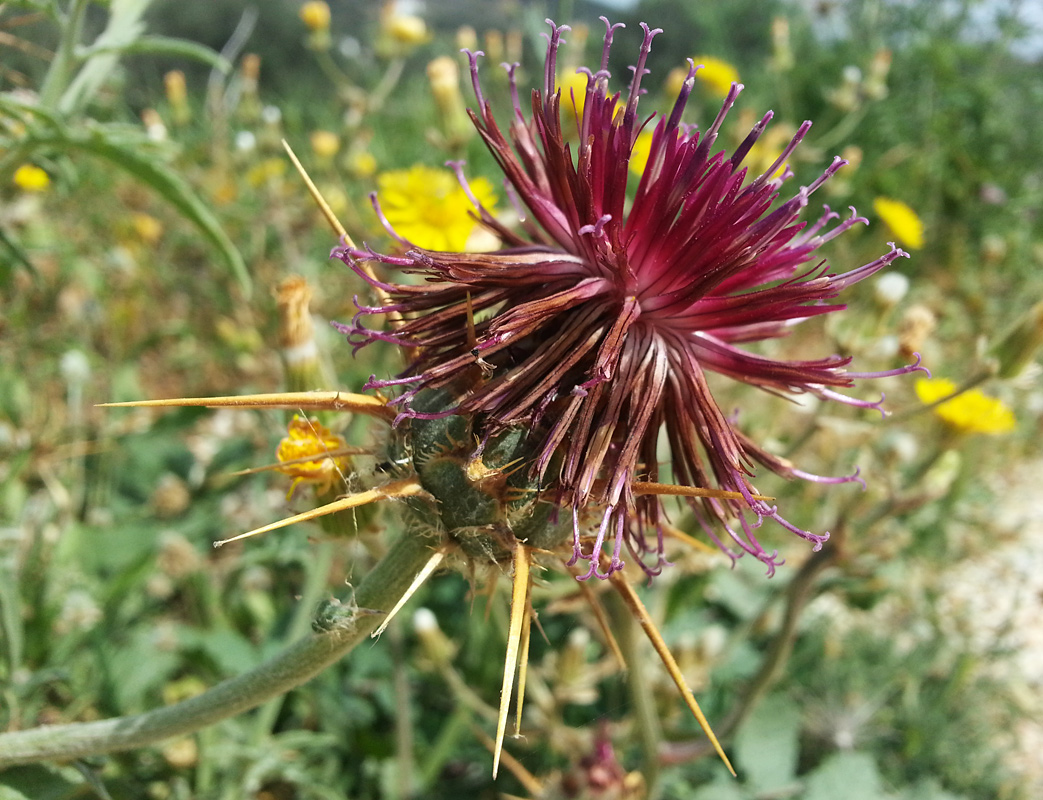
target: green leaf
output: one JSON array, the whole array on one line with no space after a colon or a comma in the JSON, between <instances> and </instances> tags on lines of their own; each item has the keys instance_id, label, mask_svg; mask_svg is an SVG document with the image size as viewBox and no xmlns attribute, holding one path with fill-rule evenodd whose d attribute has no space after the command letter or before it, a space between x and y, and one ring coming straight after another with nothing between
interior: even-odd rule
<instances>
[{"instance_id":1,"label":"green leaf","mask_svg":"<svg viewBox=\"0 0 1043 800\"><path fill-rule=\"evenodd\" d=\"M836 800L841 797L845 800L881 800L886 796L882 788L880 774L872 757L868 753L852 752L839 752L830 756L813 772L807 778L804 800Z\"/></svg>"},{"instance_id":2,"label":"green leaf","mask_svg":"<svg viewBox=\"0 0 1043 800\"><path fill-rule=\"evenodd\" d=\"M65 800L77 797L85 797L82 780L65 776L73 771L69 768L57 768L47 765L28 765L6 769L0 777L0 800Z\"/></svg>"},{"instance_id":3,"label":"green leaf","mask_svg":"<svg viewBox=\"0 0 1043 800\"><path fill-rule=\"evenodd\" d=\"M743 724L737 734L735 744L735 758L748 780L759 792L770 792L792 785L795 780L799 754L799 738L801 722L800 709L793 701L781 694L767 697Z\"/></svg>"},{"instance_id":4,"label":"green leaf","mask_svg":"<svg viewBox=\"0 0 1043 800\"><path fill-rule=\"evenodd\" d=\"M217 52L207 46L188 40L157 35L142 35L132 41L121 44L112 44L98 43L78 51L81 56L88 57L104 54L137 55L143 54L175 56L200 61L226 74L232 69L231 63Z\"/></svg>"},{"instance_id":5,"label":"green leaf","mask_svg":"<svg viewBox=\"0 0 1043 800\"><path fill-rule=\"evenodd\" d=\"M112 0L108 24L95 43L99 48L99 54L89 57L63 92L57 106L58 111L65 116L70 116L82 110L104 84L119 61L119 52L142 36L145 26L141 18L152 0Z\"/></svg>"},{"instance_id":6,"label":"green leaf","mask_svg":"<svg viewBox=\"0 0 1043 800\"><path fill-rule=\"evenodd\" d=\"M750 800L753 796L729 775L718 774L713 783L703 786L690 796L692 800Z\"/></svg>"},{"instance_id":7,"label":"green leaf","mask_svg":"<svg viewBox=\"0 0 1043 800\"><path fill-rule=\"evenodd\" d=\"M914 786L905 789L900 796L900 800L968 800L966 795L957 795L947 791L940 784L937 779L932 777L919 782Z\"/></svg>"}]
</instances>

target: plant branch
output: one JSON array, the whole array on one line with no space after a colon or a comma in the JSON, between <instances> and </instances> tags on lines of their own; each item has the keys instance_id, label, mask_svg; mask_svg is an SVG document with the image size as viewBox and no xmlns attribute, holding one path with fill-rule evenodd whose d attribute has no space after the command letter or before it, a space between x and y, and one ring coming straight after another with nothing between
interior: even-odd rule
<instances>
[{"instance_id":1,"label":"plant branch","mask_svg":"<svg viewBox=\"0 0 1043 800\"><path fill-rule=\"evenodd\" d=\"M171 706L139 714L100 721L40 727L24 731L0 734L0 768L52 759L70 759L142 747L173 736L188 734L253 708L304 683L347 654L375 628L386 610L407 590L413 578L430 557L431 548L439 544L432 539L406 533L358 586L352 604L343 606L330 601L322 605L312 633L249 672L226 681L197 696Z\"/></svg>"}]
</instances>

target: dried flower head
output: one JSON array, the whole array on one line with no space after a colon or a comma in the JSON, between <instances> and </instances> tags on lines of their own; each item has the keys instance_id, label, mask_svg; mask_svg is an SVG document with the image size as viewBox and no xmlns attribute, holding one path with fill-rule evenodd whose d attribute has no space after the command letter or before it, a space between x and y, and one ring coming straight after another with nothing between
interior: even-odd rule
<instances>
[{"instance_id":1,"label":"dried flower head","mask_svg":"<svg viewBox=\"0 0 1043 800\"><path fill-rule=\"evenodd\" d=\"M348 468L348 460L343 454L347 447L345 440L315 419L310 419L295 415L288 425L287 436L283 438L277 448L278 470L294 478L287 496L291 496L301 482L314 483L319 494L324 493L340 479Z\"/></svg>"},{"instance_id":2,"label":"dried flower head","mask_svg":"<svg viewBox=\"0 0 1043 800\"><path fill-rule=\"evenodd\" d=\"M706 380L709 371L779 394L806 393L864 408L880 406L841 394L859 378L903 374L919 365L873 374L851 372L844 356L784 361L750 353L742 344L782 336L798 321L845 308L833 300L841 291L907 254L896 247L872 262L838 275L815 253L818 247L864 219L854 215L841 223L830 209L810 223L801 219L809 197L845 163L838 157L817 179L780 200L790 169L778 173L811 126L805 122L771 165L753 176L741 165L773 117L766 113L732 155L713 149L721 127L742 86L733 84L716 119L702 131L680 121L699 68L691 64L670 115L640 117L637 108L654 31L642 24L644 36L627 94L610 93L607 67L615 26L607 23L600 66L578 71L585 77L583 92L562 93L555 62L565 27L550 26L542 84L523 107L515 78L518 64L506 65L513 110L504 134L479 84L478 53L468 53L477 105L470 115L525 215L519 232L502 225L474 195L457 167L478 219L504 243L493 253L440 252L422 247L398 230L405 253L391 256L344 244L333 252L390 299L378 306L363 306L353 323L337 325L358 347L378 339L406 347L415 359L399 378L369 380L370 388L407 387L393 402L403 419L467 414L482 437L476 455L491 438L511 428L526 427L533 456L528 472L549 497L573 512L574 556L590 563L585 576L608 577L622 568L624 545L651 576L663 568L666 524L658 495L635 491L635 481L658 482L661 473L659 439L665 433L672 478L676 483L734 493L691 500L692 510L709 537L734 558L749 552L774 570L778 557L760 545L754 530L766 516L820 547L827 537L799 529L758 495L751 481L756 463L787 477L839 484L857 477L823 478L805 473L748 438L717 404ZM375 279L364 270L366 260L426 278L420 286ZM651 130L647 161L634 192L628 181L635 144L644 130ZM413 401L428 389L447 389L458 401L445 412ZM405 318L391 331L368 330L358 319L383 312ZM581 540L589 524L592 543Z\"/></svg>"}]
</instances>

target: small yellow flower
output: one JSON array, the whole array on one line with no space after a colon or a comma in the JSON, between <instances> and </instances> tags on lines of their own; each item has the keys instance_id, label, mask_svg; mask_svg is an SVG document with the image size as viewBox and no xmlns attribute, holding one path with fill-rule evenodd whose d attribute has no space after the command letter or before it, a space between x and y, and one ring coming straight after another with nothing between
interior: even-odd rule
<instances>
[{"instance_id":1,"label":"small yellow flower","mask_svg":"<svg viewBox=\"0 0 1043 800\"><path fill-rule=\"evenodd\" d=\"M998 434L1012 431L1015 426L1015 418L1012 411L1001 401L983 394L980 390L973 389L964 392L940 404L933 409L934 413L946 423L961 433L975 433ZM915 383L915 390L920 401L929 405L955 392L958 386L950 380L921 378Z\"/></svg>"},{"instance_id":2,"label":"small yellow flower","mask_svg":"<svg viewBox=\"0 0 1043 800\"><path fill-rule=\"evenodd\" d=\"M299 12L300 18L308 29L313 32L323 32L329 30L331 17L330 9L327 3L320 0L311 0L302 5Z\"/></svg>"},{"instance_id":3,"label":"small yellow flower","mask_svg":"<svg viewBox=\"0 0 1043 800\"><path fill-rule=\"evenodd\" d=\"M17 168L13 176L13 183L25 192L41 192L47 189L50 183L50 178L46 171L34 165L28 164L23 164Z\"/></svg>"},{"instance_id":4,"label":"small yellow flower","mask_svg":"<svg viewBox=\"0 0 1043 800\"><path fill-rule=\"evenodd\" d=\"M629 162L629 170L633 173L639 176L643 174L648 162L653 135L653 130L646 126L638 136L632 149Z\"/></svg>"},{"instance_id":5,"label":"small yellow flower","mask_svg":"<svg viewBox=\"0 0 1043 800\"><path fill-rule=\"evenodd\" d=\"M454 252L462 251L476 226L476 221L470 214L474 207L452 171L419 165L415 165L409 169L386 172L378 176L379 195L382 211L397 233L414 244L425 249ZM470 182L471 189L477 200L491 212L496 201L491 182L484 178L478 178Z\"/></svg>"},{"instance_id":6,"label":"small yellow flower","mask_svg":"<svg viewBox=\"0 0 1043 800\"><path fill-rule=\"evenodd\" d=\"M576 118L581 120L584 109L587 85L587 76L582 73L573 73L560 76L559 83L561 94L560 107ZM573 98L575 103L573 106Z\"/></svg>"},{"instance_id":7,"label":"small yellow flower","mask_svg":"<svg viewBox=\"0 0 1043 800\"><path fill-rule=\"evenodd\" d=\"M900 201L885 197L877 197L874 201L873 206L876 213L883 221L901 244L912 249L919 249L923 247L924 241L924 226L922 221L911 207Z\"/></svg>"},{"instance_id":8,"label":"small yellow flower","mask_svg":"<svg viewBox=\"0 0 1043 800\"><path fill-rule=\"evenodd\" d=\"M739 75L737 69L729 63L721 59L711 56L700 56L693 59L694 63L703 67L696 74L696 79L702 82L708 91L717 96L725 97L731 89L732 84L739 82Z\"/></svg>"},{"instance_id":9,"label":"small yellow flower","mask_svg":"<svg viewBox=\"0 0 1043 800\"><path fill-rule=\"evenodd\" d=\"M429 37L428 31L425 21L420 17L402 14L393 14L386 20L385 29L388 36L395 41L405 45L414 45L426 42Z\"/></svg>"},{"instance_id":10,"label":"small yellow flower","mask_svg":"<svg viewBox=\"0 0 1043 800\"><path fill-rule=\"evenodd\" d=\"M164 228L161 221L150 215L140 212L136 212L131 215L131 226L138 239L145 244L152 246L158 243L163 234Z\"/></svg>"},{"instance_id":11,"label":"small yellow flower","mask_svg":"<svg viewBox=\"0 0 1043 800\"><path fill-rule=\"evenodd\" d=\"M340 147L340 141L338 136L334 132L323 130L318 130L310 133L310 144L315 155L322 160L328 160L333 158L337 153Z\"/></svg>"},{"instance_id":12,"label":"small yellow flower","mask_svg":"<svg viewBox=\"0 0 1043 800\"><path fill-rule=\"evenodd\" d=\"M285 173L287 168L285 160L281 158L271 157L263 160L254 166L247 172L246 177L247 181L251 186L258 187L281 178Z\"/></svg>"},{"instance_id":13,"label":"small yellow flower","mask_svg":"<svg viewBox=\"0 0 1043 800\"><path fill-rule=\"evenodd\" d=\"M327 492L344 473L349 465L348 456L342 453L347 447L345 440L314 419L305 418L295 415L288 426L288 436L280 441L276 453L279 471L294 478L287 496L291 496L301 482L314 483L319 494ZM341 455L331 455L340 451Z\"/></svg>"},{"instance_id":14,"label":"small yellow flower","mask_svg":"<svg viewBox=\"0 0 1043 800\"><path fill-rule=\"evenodd\" d=\"M362 151L353 152L348 155L345 160L345 165L354 177L365 178L371 177L376 173L378 164L376 159L369 151L361 150Z\"/></svg>"}]
</instances>

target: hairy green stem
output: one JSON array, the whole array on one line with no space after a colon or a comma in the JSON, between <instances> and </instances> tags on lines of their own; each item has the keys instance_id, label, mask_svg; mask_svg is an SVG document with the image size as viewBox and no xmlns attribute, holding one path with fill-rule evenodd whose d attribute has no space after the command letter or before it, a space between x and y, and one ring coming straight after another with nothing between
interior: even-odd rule
<instances>
[{"instance_id":1,"label":"hairy green stem","mask_svg":"<svg viewBox=\"0 0 1043 800\"><path fill-rule=\"evenodd\" d=\"M326 588L326 584L333 558L334 544L329 541L322 541L316 546L313 558L307 568L306 576L302 592L285 638L289 640L295 640L307 633L311 620L311 611L319 601ZM283 703L283 697L277 697L262 706L257 713L252 733L253 743L258 744L271 733Z\"/></svg>"},{"instance_id":2,"label":"hairy green stem","mask_svg":"<svg viewBox=\"0 0 1043 800\"><path fill-rule=\"evenodd\" d=\"M614 592L604 594L603 600L612 621L612 626L627 666L626 677L630 700L633 705L637 739L641 749L642 757L641 771L644 776L648 800L655 800L659 795L659 751L662 733L651 685L646 669L647 654L642 648L648 646L639 624L622 598Z\"/></svg>"},{"instance_id":3,"label":"hairy green stem","mask_svg":"<svg viewBox=\"0 0 1043 800\"><path fill-rule=\"evenodd\" d=\"M340 608L327 603L313 626L314 631L276 656L243 675L227 680L202 694L172 706L135 715L99 721L40 727L24 731L0 734L0 768L52 759L64 760L141 747L174 736L187 734L255 707L303 683L343 657L374 630L383 615L403 594L428 559L435 540L405 533L357 587L353 603Z\"/></svg>"}]
</instances>

